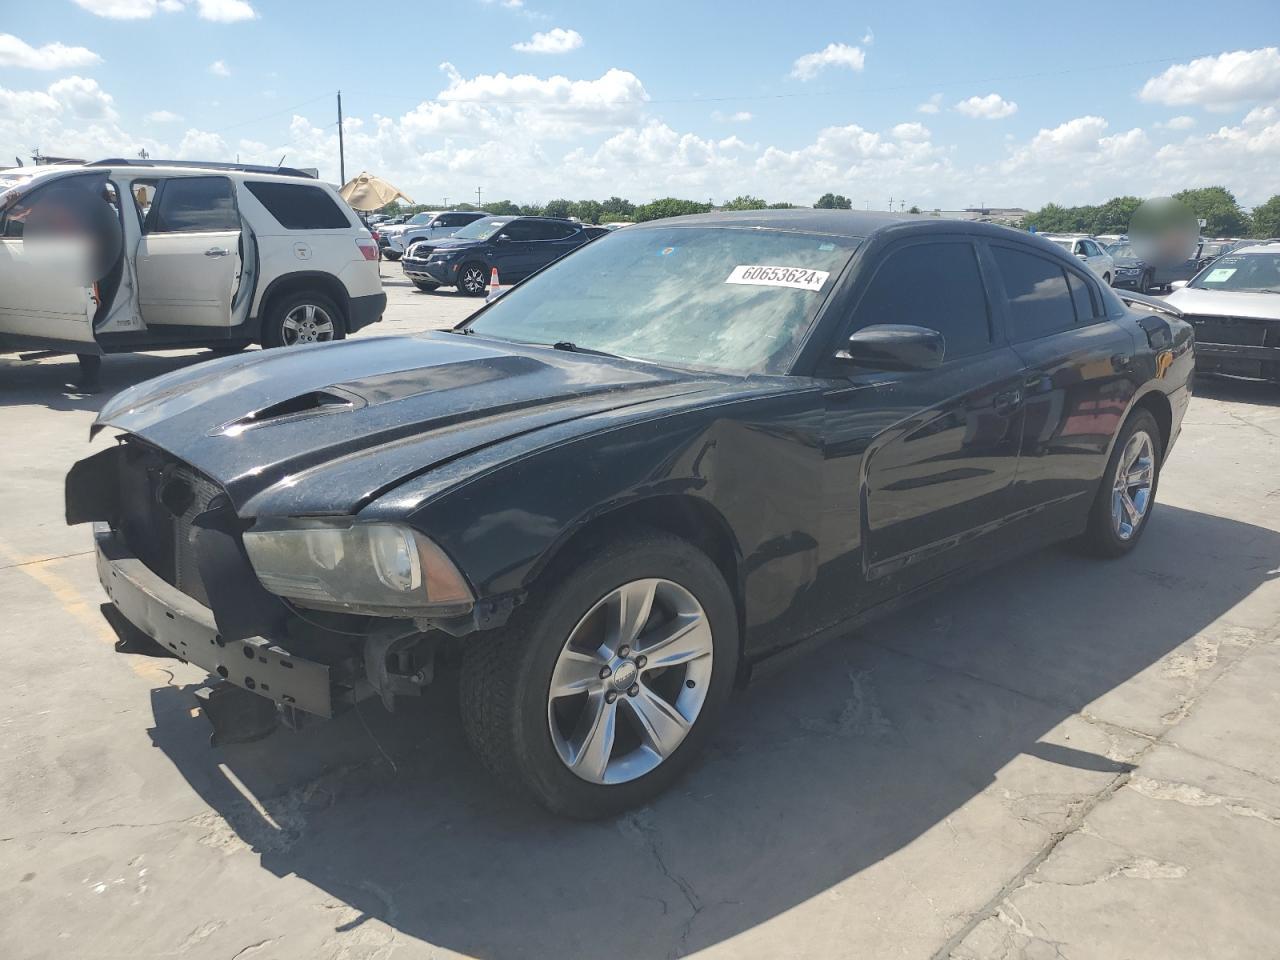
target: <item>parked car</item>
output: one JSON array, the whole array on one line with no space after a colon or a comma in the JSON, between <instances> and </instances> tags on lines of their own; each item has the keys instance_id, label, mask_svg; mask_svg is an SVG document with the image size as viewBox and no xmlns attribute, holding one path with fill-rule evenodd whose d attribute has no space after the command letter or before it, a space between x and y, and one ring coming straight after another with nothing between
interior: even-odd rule
<instances>
[{"instance_id":1,"label":"parked car","mask_svg":"<svg viewBox=\"0 0 1280 960\"><path fill-rule=\"evenodd\" d=\"M1114 244L1129 240L1126 234L1098 234L1091 237L1106 249Z\"/></svg>"},{"instance_id":2,"label":"parked car","mask_svg":"<svg viewBox=\"0 0 1280 960\"><path fill-rule=\"evenodd\" d=\"M1107 253L1112 258L1114 270L1112 285L1118 288L1128 288L1144 294L1150 293L1154 286L1154 267L1144 260L1128 241L1113 244L1107 248Z\"/></svg>"},{"instance_id":3,"label":"parked car","mask_svg":"<svg viewBox=\"0 0 1280 960\"><path fill-rule=\"evenodd\" d=\"M1044 238L1067 250L1082 261L1102 279L1104 283L1110 285L1115 275L1115 269L1111 257L1097 240L1084 235L1042 234Z\"/></svg>"},{"instance_id":4,"label":"parked car","mask_svg":"<svg viewBox=\"0 0 1280 960\"><path fill-rule=\"evenodd\" d=\"M406 274L420 290L428 291L443 286L455 286L460 293L471 296L483 295L489 282L492 269L496 267L503 285L517 282L589 241L607 233L606 229L560 219L537 217L491 216L474 222L445 241L417 243L402 266Z\"/></svg>"},{"instance_id":5,"label":"parked car","mask_svg":"<svg viewBox=\"0 0 1280 960\"><path fill-rule=\"evenodd\" d=\"M1280 249L1273 245L1258 244L1242 246L1214 259L1188 282L1175 281L1166 302L1180 309L1195 330L1197 366L1201 371L1269 380L1280 383Z\"/></svg>"},{"instance_id":6,"label":"parked car","mask_svg":"<svg viewBox=\"0 0 1280 960\"><path fill-rule=\"evenodd\" d=\"M1149 523L1160 474L1188 406L1193 335L1171 311L1132 311L1074 257L1050 243L995 225L840 211L789 210L712 214L639 224L556 262L449 332L355 341L266 358L227 358L125 390L94 421L124 431L119 443L76 464L66 480L67 521L95 521L98 573L117 610L169 653L216 674L202 701L220 739L264 735L282 715L292 726L379 697L387 708L431 683L438 652L461 649L461 702L467 736L501 782L568 816L596 817L644 802L669 785L705 745L732 691L760 661L802 643L834 637L939 585L1041 545L1073 537L1104 558L1131 552Z\"/></svg>"},{"instance_id":7,"label":"parked car","mask_svg":"<svg viewBox=\"0 0 1280 960\"><path fill-rule=\"evenodd\" d=\"M439 211L424 211L401 219L396 223L387 223L381 231L381 248L385 256L392 261L398 260L404 249L394 250L390 247L391 238L405 230L428 223L438 215Z\"/></svg>"},{"instance_id":8,"label":"parked car","mask_svg":"<svg viewBox=\"0 0 1280 960\"><path fill-rule=\"evenodd\" d=\"M1212 241L1202 237L1197 239L1192 254L1184 260L1165 264L1154 263L1153 287L1171 289L1174 283L1188 281L1214 259L1232 248L1232 241Z\"/></svg>"},{"instance_id":9,"label":"parked car","mask_svg":"<svg viewBox=\"0 0 1280 960\"><path fill-rule=\"evenodd\" d=\"M437 214L430 220L415 225L406 225L403 230L392 232L389 238L389 250L398 256L402 256L411 244L421 241L437 241L453 236L462 228L489 215L481 211L448 211Z\"/></svg>"},{"instance_id":10,"label":"parked car","mask_svg":"<svg viewBox=\"0 0 1280 960\"><path fill-rule=\"evenodd\" d=\"M376 242L333 187L297 171L248 166L109 159L91 164L41 167L0 187L0 352L29 349L95 354L173 347L207 347L232 352L254 342L273 347L338 339L380 319L387 303L378 270ZM89 273L44 260L48 245L34 242L46 227L53 231L70 219L93 227L97 256Z\"/></svg>"}]
</instances>

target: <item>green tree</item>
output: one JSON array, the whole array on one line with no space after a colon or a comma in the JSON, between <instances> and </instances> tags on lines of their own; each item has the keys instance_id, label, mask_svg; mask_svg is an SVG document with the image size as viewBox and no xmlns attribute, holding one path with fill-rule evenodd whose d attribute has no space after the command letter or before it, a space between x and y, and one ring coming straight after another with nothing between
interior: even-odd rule
<instances>
[{"instance_id":1,"label":"green tree","mask_svg":"<svg viewBox=\"0 0 1280 960\"><path fill-rule=\"evenodd\" d=\"M634 219L639 222L707 212L711 209L711 204L669 197L659 199L635 208L634 213Z\"/></svg>"},{"instance_id":2,"label":"green tree","mask_svg":"<svg viewBox=\"0 0 1280 960\"><path fill-rule=\"evenodd\" d=\"M1143 200L1134 196L1122 196L1113 198L1096 208L1092 221L1087 232L1094 234L1111 233L1128 233L1133 216Z\"/></svg>"},{"instance_id":3,"label":"green tree","mask_svg":"<svg viewBox=\"0 0 1280 960\"><path fill-rule=\"evenodd\" d=\"M1195 217L1207 220L1202 232L1205 236L1247 236L1251 228L1249 217L1241 208L1233 194L1223 186L1211 186L1202 188L1184 190L1172 196L1191 210Z\"/></svg>"},{"instance_id":4,"label":"green tree","mask_svg":"<svg viewBox=\"0 0 1280 960\"><path fill-rule=\"evenodd\" d=\"M768 209L795 209L797 205L787 202L776 202L768 205Z\"/></svg>"},{"instance_id":5,"label":"green tree","mask_svg":"<svg viewBox=\"0 0 1280 960\"><path fill-rule=\"evenodd\" d=\"M908 211L911 214L919 215L921 212L920 208L916 205L912 205Z\"/></svg>"},{"instance_id":6,"label":"green tree","mask_svg":"<svg viewBox=\"0 0 1280 960\"><path fill-rule=\"evenodd\" d=\"M603 215L608 217L612 220L632 218L635 211L635 206L631 201L614 196L603 202Z\"/></svg>"},{"instance_id":7,"label":"green tree","mask_svg":"<svg viewBox=\"0 0 1280 960\"><path fill-rule=\"evenodd\" d=\"M750 195L741 195L727 202L723 206L723 210L754 210L767 209L768 205L764 200Z\"/></svg>"},{"instance_id":8,"label":"green tree","mask_svg":"<svg viewBox=\"0 0 1280 960\"><path fill-rule=\"evenodd\" d=\"M830 192L821 196L814 205L815 208L822 209L851 209L851 202L848 198L841 195L836 195Z\"/></svg>"},{"instance_id":9,"label":"green tree","mask_svg":"<svg viewBox=\"0 0 1280 960\"><path fill-rule=\"evenodd\" d=\"M550 217L565 218L570 217L573 206L572 202L566 199L559 198L548 201L544 208L544 216Z\"/></svg>"},{"instance_id":10,"label":"green tree","mask_svg":"<svg viewBox=\"0 0 1280 960\"><path fill-rule=\"evenodd\" d=\"M582 200L572 204L572 215L577 217L580 221L595 224L599 224L604 211L603 204L594 200Z\"/></svg>"},{"instance_id":11,"label":"green tree","mask_svg":"<svg viewBox=\"0 0 1280 960\"><path fill-rule=\"evenodd\" d=\"M500 200L494 201L486 202L484 206L485 211L494 215L517 215L521 212L519 206L512 201L508 200Z\"/></svg>"},{"instance_id":12,"label":"green tree","mask_svg":"<svg viewBox=\"0 0 1280 960\"><path fill-rule=\"evenodd\" d=\"M1253 230L1253 236L1260 238L1280 237L1280 193L1273 196L1264 203L1254 208L1252 212Z\"/></svg>"},{"instance_id":13,"label":"green tree","mask_svg":"<svg viewBox=\"0 0 1280 960\"><path fill-rule=\"evenodd\" d=\"M378 211L377 212L390 216L394 216L399 215L402 211L401 205L397 200L393 200Z\"/></svg>"},{"instance_id":14,"label":"green tree","mask_svg":"<svg viewBox=\"0 0 1280 960\"><path fill-rule=\"evenodd\" d=\"M518 209L518 213L523 216L539 216L543 215L543 207L536 204L521 204Z\"/></svg>"}]
</instances>

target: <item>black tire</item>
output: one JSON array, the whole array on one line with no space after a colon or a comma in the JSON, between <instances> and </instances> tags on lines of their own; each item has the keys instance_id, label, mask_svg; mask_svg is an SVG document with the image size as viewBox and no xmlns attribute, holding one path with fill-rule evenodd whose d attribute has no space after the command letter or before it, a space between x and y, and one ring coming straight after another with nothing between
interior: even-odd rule
<instances>
[{"instance_id":1,"label":"black tire","mask_svg":"<svg viewBox=\"0 0 1280 960\"><path fill-rule=\"evenodd\" d=\"M1151 271L1144 271L1141 276L1139 281L1138 292L1149 295L1152 292L1153 286L1152 282L1153 278Z\"/></svg>"},{"instance_id":2,"label":"black tire","mask_svg":"<svg viewBox=\"0 0 1280 960\"><path fill-rule=\"evenodd\" d=\"M426 292L432 292L438 289L441 284L438 283L426 281L412 280L413 284L419 291Z\"/></svg>"},{"instance_id":3,"label":"black tire","mask_svg":"<svg viewBox=\"0 0 1280 960\"><path fill-rule=\"evenodd\" d=\"M1105 558L1116 558L1127 554L1137 545L1153 513L1158 487L1163 450L1160 429L1153 415L1145 409L1138 409L1131 414L1119 432L1089 515L1088 526L1079 544L1088 554ZM1146 433L1150 441L1153 458L1151 485L1147 504L1139 522L1128 537L1122 537L1113 521L1113 497L1121 458L1131 439L1140 431Z\"/></svg>"},{"instance_id":4,"label":"black tire","mask_svg":"<svg viewBox=\"0 0 1280 960\"><path fill-rule=\"evenodd\" d=\"M1110 286L1112 285L1111 276L1109 273L1103 274L1103 280L1105 285Z\"/></svg>"},{"instance_id":5,"label":"black tire","mask_svg":"<svg viewBox=\"0 0 1280 960\"><path fill-rule=\"evenodd\" d=\"M395 262L401 259L402 254L389 247L386 247L382 250L384 258L392 262Z\"/></svg>"},{"instance_id":6,"label":"black tire","mask_svg":"<svg viewBox=\"0 0 1280 960\"><path fill-rule=\"evenodd\" d=\"M463 295L476 297L484 295L487 289L489 272L484 263L477 261L470 261L461 265L458 270L457 291Z\"/></svg>"},{"instance_id":7,"label":"black tire","mask_svg":"<svg viewBox=\"0 0 1280 960\"><path fill-rule=\"evenodd\" d=\"M290 314L300 307L314 306L319 314L320 310L330 319L332 334L321 340L342 340L346 335L344 319L333 300L323 293L306 290L275 297L266 311L262 329L262 343L264 347L290 346L297 342L292 335L286 332L285 323Z\"/></svg>"},{"instance_id":8,"label":"black tire","mask_svg":"<svg viewBox=\"0 0 1280 960\"><path fill-rule=\"evenodd\" d=\"M210 348L212 354L216 357L231 356L239 353L246 349L249 345L249 341L238 341L219 344Z\"/></svg>"},{"instance_id":9,"label":"black tire","mask_svg":"<svg viewBox=\"0 0 1280 960\"><path fill-rule=\"evenodd\" d=\"M639 532L593 550L578 550L574 559L552 565L539 580L533 597L502 631L476 639L465 652L460 681L460 702L465 735L488 769L507 787L520 789L554 813L581 819L605 817L644 803L671 785L705 746L732 691L738 660L737 615L733 597L718 568L706 555L682 539L660 532ZM601 599L623 584L650 577L672 581L693 595L701 606L711 630L712 667L706 697L687 734L670 755L649 772L628 781L608 785L581 778L567 767L553 742L548 715L550 683L558 659L575 627Z\"/></svg>"}]
</instances>

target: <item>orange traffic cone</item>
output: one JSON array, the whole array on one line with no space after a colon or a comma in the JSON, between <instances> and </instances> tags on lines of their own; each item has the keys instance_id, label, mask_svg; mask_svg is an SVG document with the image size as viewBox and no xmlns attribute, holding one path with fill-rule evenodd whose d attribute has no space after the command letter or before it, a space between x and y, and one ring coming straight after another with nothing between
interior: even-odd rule
<instances>
[{"instance_id":1,"label":"orange traffic cone","mask_svg":"<svg viewBox=\"0 0 1280 960\"><path fill-rule=\"evenodd\" d=\"M486 303L492 300L501 294L499 275L495 265L491 270L491 274L488 287L488 293L486 299Z\"/></svg>"}]
</instances>

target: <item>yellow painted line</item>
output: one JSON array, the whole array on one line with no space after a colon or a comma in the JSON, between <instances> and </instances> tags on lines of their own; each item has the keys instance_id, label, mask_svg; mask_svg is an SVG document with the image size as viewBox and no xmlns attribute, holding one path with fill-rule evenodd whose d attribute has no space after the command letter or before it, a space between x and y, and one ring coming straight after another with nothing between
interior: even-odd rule
<instances>
[{"instance_id":1,"label":"yellow painted line","mask_svg":"<svg viewBox=\"0 0 1280 960\"><path fill-rule=\"evenodd\" d=\"M86 599L77 585L56 572L50 565L67 557L42 558L22 556L0 540L0 560L4 560L6 569L15 569L45 587L65 612L86 628L90 635L101 642L114 646L119 637L103 617L98 603ZM136 675L150 682L167 683L172 673L162 666L156 659L142 656L126 656L125 660Z\"/></svg>"}]
</instances>

